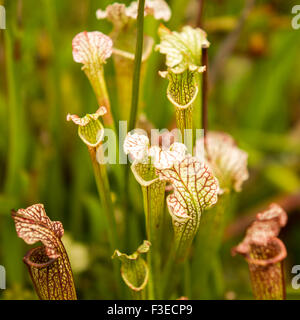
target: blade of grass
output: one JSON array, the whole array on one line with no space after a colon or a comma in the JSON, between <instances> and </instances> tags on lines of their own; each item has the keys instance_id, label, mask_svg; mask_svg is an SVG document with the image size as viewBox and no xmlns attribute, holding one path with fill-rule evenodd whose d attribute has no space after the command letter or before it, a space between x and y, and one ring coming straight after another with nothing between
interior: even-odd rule
<instances>
[{"instance_id":1,"label":"blade of grass","mask_svg":"<svg viewBox=\"0 0 300 320\"><path fill-rule=\"evenodd\" d=\"M145 0L139 0L138 14L137 25L137 39L135 56L134 67L133 83L132 90L132 99L130 119L129 127L129 131L133 130L135 127L138 108L139 93L140 85L140 78L142 58L143 49L144 29L144 12Z\"/></svg>"},{"instance_id":2,"label":"blade of grass","mask_svg":"<svg viewBox=\"0 0 300 320\"><path fill-rule=\"evenodd\" d=\"M22 41L11 32L13 22L11 22L8 29L5 32L5 46L6 68L6 73L8 88L8 103L9 113L8 111L9 134L8 165L4 189L7 197L15 197L19 200L23 191L20 175L24 165L24 161L26 144L26 135L23 129L23 125L25 121L23 118L23 111L18 94L19 90L16 69L19 63L14 57L14 41ZM1 232L3 247L5 251L4 259L5 267L10 271L8 274L8 280L12 283L19 283L22 285L24 279L23 268L21 261L22 255L22 245L15 235L11 233L11 222L8 215L3 218L1 225L2 229ZM11 12L15 12L15 7L10 6ZM12 16L10 21L14 21Z\"/></svg>"},{"instance_id":3,"label":"blade of grass","mask_svg":"<svg viewBox=\"0 0 300 320\"><path fill-rule=\"evenodd\" d=\"M136 122L138 107L139 95L140 79L141 65L142 61L143 43L144 37L143 33L144 27L144 12L145 0L140 0L138 7L137 30L137 37L135 57L134 66L133 83L132 88L132 101L131 106L130 121L128 129L130 131L134 129ZM129 188L129 167L127 164L125 168L124 179L124 206L129 216L131 211L130 208L130 204L127 192L128 192ZM131 234L130 229L131 218L127 217L126 230L126 234L129 235ZM127 246L129 242L129 238L127 244Z\"/></svg>"},{"instance_id":4,"label":"blade of grass","mask_svg":"<svg viewBox=\"0 0 300 320\"><path fill-rule=\"evenodd\" d=\"M140 81L142 58L143 51L144 29L144 14L145 0L139 0L138 7L137 30L137 37L135 57L134 66L133 83L132 90L132 102L131 107L129 127L129 131L131 131L135 128L137 117L139 97L140 85ZM148 299L154 299L153 286L152 280L151 261L151 249L147 256L149 272L149 279L147 289L148 287ZM129 174L129 166L126 166L125 181L125 196L128 190ZM132 219L128 219L129 221ZM128 231L130 232L130 228Z\"/></svg>"}]
</instances>

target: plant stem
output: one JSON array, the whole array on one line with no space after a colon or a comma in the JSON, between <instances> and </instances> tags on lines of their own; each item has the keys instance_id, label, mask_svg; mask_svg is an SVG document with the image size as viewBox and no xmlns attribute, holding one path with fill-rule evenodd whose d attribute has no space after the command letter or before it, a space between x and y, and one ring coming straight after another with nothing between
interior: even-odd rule
<instances>
[{"instance_id":1,"label":"plant stem","mask_svg":"<svg viewBox=\"0 0 300 320\"><path fill-rule=\"evenodd\" d=\"M116 137L116 146L120 145L118 141L119 133L116 128L116 124L112 115L111 106L110 100L108 92L104 75L104 70L102 66L95 74L91 73L89 69L84 70L86 74L89 79L95 93L99 107L102 106L106 107L107 113L103 117L103 121L106 126L110 129L114 130ZM123 181L122 177L123 173L118 163L119 159L119 149L117 146L116 151L116 164L113 168L113 173L117 180L117 185L120 186L121 191L123 186Z\"/></svg>"},{"instance_id":2,"label":"plant stem","mask_svg":"<svg viewBox=\"0 0 300 320\"><path fill-rule=\"evenodd\" d=\"M147 287L148 293L148 300L154 300L154 289L153 276L152 259L152 255L150 251L149 251L147 255L147 262L149 270L149 275Z\"/></svg>"},{"instance_id":3,"label":"plant stem","mask_svg":"<svg viewBox=\"0 0 300 320\"><path fill-rule=\"evenodd\" d=\"M106 214L107 225L108 229L108 234L110 246L111 254L118 246L118 237L116 228L116 224L113 205L110 192L110 189L106 166L98 163L96 159L96 148L91 148L90 146L89 151L93 166L96 183L102 206L103 206L104 210L103 210ZM113 261L113 265L116 283L118 287L120 293L120 275L116 261ZM103 156L102 149L100 145L98 150L98 156Z\"/></svg>"},{"instance_id":4,"label":"plant stem","mask_svg":"<svg viewBox=\"0 0 300 320\"><path fill-rule=\"evenodd\" d=\"M91 157L92 162L96 181L97 187L102 204L106 213L110 243L112 248L112 253L117 247L117 242L116 221L115 223L113 204L111 199L109 182L105 165L99 164L96 159L96 148L89 148L89 152ZM98 155L101 155L101 150L98 150Z\"/></svg>"},{"instance_id":5,"label":"plant stem","mask_svg":"<svg viewBox=\"0 0 300 320\"><path fill-rule=\"evenodd\" d=\"M24 158L24 148L23 144L26 142L23 127L24 120L20 102L18 98L17 79L15 70L18 65L16 61L14 61L13 50L13 38L10 31L8 29L5 33L5 49L7 82L8 86L8 98L9 110L8 114L9 134L9 145L5 186L6 193L10 194L19 192L19 174L22 169Z\"/></svg>"},{"instance_id":6,"label":"plant stem","mask_svg":"<svg viewBox=\"0 0 300 320\"><path fill-rule=\"evenodd\" d=\"M135 126L138 107L139 96L140 80L141 65L142 61L143 45L144 36L143 32L144 26L144 12L145 0L139 0L138 14L137 23L137 39L135 56L134 69L133 81L132 92L132 99L130 119L129 127L129 131L133 130Z\"/></svg>"},{"instance_id":7,"label":"plant stem","mask_svg":"<svg viewBox=\"0 0 300 320\"><path fill-rule=\"evenodd\" d=\"M144 26L144 12L145 0L139 0L138 12L137 25L137 36L135 56L134 65L134 69L132 85L132 97L129 126L128 130L131 131L135 128L138 106L139 97L140 79L141 66L142 62L143 44L144 36L143 32ZM130 166L126 165L124 175L124 207L127 213L131 213L129 200L128 196L129 186L129 167ZM126 233L127 235L131 234L130 227L130 219L127 215ZM128 243L129 241L129 235L128 237Z\"/></svg>"},{"instance_id":8,"label":"plant stem","mask_svg":"<svg viewBox=\"0 0 300 320\"><path fill-rule=\"evenodd\" d=\"M20 61L14 58L13 48L17 41L21 41L10 31L15 28L12 15L9 19L11 23L5 31L4 34L5 45L6 79L8 94L7 104L8 126L8 141L7 164L4 188L5 193L5 197L14 199L14 205L17 206L24 190L22 190L21 175L25 161L25 152L27 145L26 133L24 129L24 123L25 123L23 107L19 94L21 90L18 84L18 77L16 71L21 66ZM21 264L15 263L15 259L21 255L22 247L20 243L15 237L11 237L10 221L9 216L1 218L1 228L0 233L3 249L6 248L8 254L4 255L6 269L10 270L8 276L8 280L12 283L23 283L24 279ZM12 2L9 7L9 12L14 13Z\"/></svg>"},{"instance_id":9,"label":"plant stem","mask_svg":"<svg viewBox=\"0 0 300 320\"><path fill-rule=\"evenodd\" d=\"M104 70L102 66L101 69L97 70L96 74L92 73L89 69L84 69L85 72L92 86L97 99L98 105L101 106L105 106L107 110L107 112L103 117L104 124L109 127L116 131L115 128L115 124L112 116L111 109L110 101L104 76Z\"/></svg>"},{"instance_id":10,"label":"plant stem","mask_svg":"<svg viewBox=\"0 0 300 320\"><path fill-rule=\"evenodd\" d=\"M149 279L149 289L153 300L153 294L158 295L158 288L160 281L161 250L161 245L164 209L165 201L165 189L166 183L158 178L155 172L155 168L150 164L146 164L134 163L131 168L136 179L142 187L146 227L147 238L151 243L151 250L147 253L148 261L148 266L150 270ZM155 284L150 283L151 280Z\"/></svg>"},{"instance_id":11,"label":"plant stem","mask_svg":"<svg viewBox=\"0 0 300 320\"><path fill-rule=\"evenodd\" d=\"M208 50L207 48L203 48L202 53L202 65L206 65L206 71L203 73L202 82L202 127L204 130L204 142L206 146L206 137L208 125Z\"/></svg>"}]
</instances>

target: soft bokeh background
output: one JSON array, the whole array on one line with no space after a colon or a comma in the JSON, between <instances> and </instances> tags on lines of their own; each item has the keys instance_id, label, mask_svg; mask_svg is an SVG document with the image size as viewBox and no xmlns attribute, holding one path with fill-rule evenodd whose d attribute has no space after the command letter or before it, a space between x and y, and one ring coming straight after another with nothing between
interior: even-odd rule
<instances>
[{"instance_id":1,"label":"soft bokeh background","mask_svg":"<svg viewBox=\"0 0 300 320\"><path fill-rule=\"evenodd\" d=\"M34 203L44 203L48 214L52 220L59 220L63 222L67 235L64 239L71 256L79 299L103 299L116 298L111 287L111 266L107 262L110 253L108 249L105 228L87 151L77 136L75 127L65 121L67 113L83 114L95 111L97 107L94 95L84 74L72 59L71 40L78 32L98 30L108 34L111 26L103 21L96 21L95 10L113 2L105 0L0 0L0 4L5 5L7 13L7 30L0 30L0 265L5 265L7 272L7 291L0 291L0 297L4 299L36 299L22 258L29 248L17 237L10 213L11 208L26 207ZM248 14L243 8L252 1L206 0L204 6L202 24L207 33L211 46L209 53L211 89L209 99L209 129L226 131L234 136L240 146L249 153L250 178L244 185L243 192L235 197L222 249L222 258L224 282L220 279L223 294L214 298L241 299L252 298L247 265L242 258L232 258L229 249L241 239L247 226L257 211L265 208L271 201L276 201L288 211L289 221L281 236L288 249L286 272L289 298L300 298L300 291L293 290L290 285L291 267L300 263L300 94L300 32L291 28L291 9L298 1L266 0L257 0L252 11ZM167 82L158 76L158 71L164 69L162 56L154 51L149 62L143 100L147 117L157 128L168 128L173 122L173 108L167 100L165 93ZM174 15L167 26L176 31L184 24L195 25L198 18L198 1L169 0ZM144 237L142 199L134 192L133 199L137 228L131 249L140 244ZM115 98L114 72L111 60L106 67L107 80L114 108L118 108ZM157 40L157 29L159 22L147 17L146 32Z\"/></svg>"}]
</instances>

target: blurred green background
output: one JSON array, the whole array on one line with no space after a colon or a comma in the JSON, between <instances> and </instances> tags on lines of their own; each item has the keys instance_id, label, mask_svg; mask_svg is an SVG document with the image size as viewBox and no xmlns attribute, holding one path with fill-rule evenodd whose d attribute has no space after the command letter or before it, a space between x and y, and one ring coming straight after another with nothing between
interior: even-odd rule
<instances>
[{"instance_id":1,"label":"blurred green background","mask_svg":"<svg viewBox=\"0 0 300 320\"><path fill-rule=\"evenodd\" d=\"M51 220L62 220L67 235L64 239L73 265L79 299L105 299L116 298L111 288L112 272L107 260L111 254L108 248L104 220L99 202L88 153L77 135L76 128L65 121L67 113L83 114L94 112L97 107L95 96L80 66L73 61L71 43L74 36L83 30L92 31L97 30L109 34L111 26L107 23L96 19L95 13L98 8L103 9L114 1L102 0L0 0L0 4L5 5L7 16L7 30L0 30L0 265L5 266L7 273L7 290L0 291L0 299L36 299L22 258L29 248L17 237L10 213L11 208L26 207L34 203L43 203ZM249 153L250 179L245 183L242 193L236 195L230 215L222 249L222 263L224 267L223 295L214 298L237 299L252 298L247 265L242 258L231 258L230 250L242 237L254 214L274 201L282 205L289 213L289 222L281 236L287 247L286 272L289 298L294 299L300 298L300 291L293 290L290 285L291 267L300 263L300 82L300 30L293 30L291 26L291 9L298 1L266 0L256 0L251 12L246 12L245 8L251 1L208 0L204 2L202 24L212 45L209 50L210 82L209 109L209 129L225 131L234 136L240 147ZM154 51L149 62L143 95L147 118L158 128L168 128L174 121L173 108L165 97L167 82L158 76L158 71L164 69L164 57ZM198 1L170 0L169 4L172 10L172 18L166 25L173 30L179 30L185 23L195 26L198 18ZM131 192L137 221L137 232L134 239L133 251L145 237L141 194ZM105 69L113 107L117 109L113 66L110 60ZM151 18L147 18L145 32L158 40L157 35L158 22Z\"/></svg>"}]
</instances>

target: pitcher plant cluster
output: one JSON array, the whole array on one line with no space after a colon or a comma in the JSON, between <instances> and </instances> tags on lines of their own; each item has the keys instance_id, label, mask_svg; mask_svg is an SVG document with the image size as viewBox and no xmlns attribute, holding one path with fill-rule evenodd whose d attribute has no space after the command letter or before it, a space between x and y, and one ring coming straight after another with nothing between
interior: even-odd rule
<instances>
[{"instance_id":1,"label":"pitcher plant cluster","mask_svg":"<svg viewBox=\"0 0 300 320\"><path fill-rule=\"evenodd\" d=\"M233 138L226 133L205 131L203 137L196 134L202 127L203 120L202 79L208 67L202 64L202 53L211 46L203 29L185 26L179 31L173 31L161 24L158 30L160 43L155 45L154 39L145 34L142 38L142 53L140 57L136 56L137 41L141 40L138 36L142 21L149 16L166 23L171 17L171 11L165 0L147 0L132 3L127 7L123 4L115 3L96 13L97 19L107 19L112 25L112 32L107 36L100 31L82 32L75 36L72 43L74 61L80 64L95 94L98 105L94 114L87 114L83 117L68 114L66 119L76 125L79 137L85 145L90 156L105 221L112 259L106 258L112 266L117 294L122 298L122 285L126 285L134 299L168 299L190 294L195 295L185 289L190 281L197 281L201 299L209 290L209 279L215 275L212 263L218 256L226 222L226 216L235 193L242 191L243 184L248 178L247 153L238 148ZM38 204L12 212L18 236L30 245L40 241L42 245L31 250L23 257L39 299L51 300L63 299L68 300L77 299L71 266L62 241L64 230L61 222L52 222L48 217L42 204ZM248 229L245 240L232 251L243 255L248 263L253 291L255 299L285 299L283 261L286 256L285 246L277 237L287 218L286 213L274 203L268 210L257 215L256 221ZM161 70L150 70L169 81L165 96L173 106L176 119L177 131L167 134L155 134L156 139L150 139L144 130L136 130L127 133L124 138L116 129L118 120L129 121L132 116L132 93L135 89L134 72L139 70L139 82L143 84L148 60L154 49L165 57L165 67ZM130 209L129 188L136 180L143 196L145 239L142 243L136 243L136 252L128 253L127 239L133 227ZM131 166L119 163L111 165L103 161L107 152L105 145L105 129L113 130L122 148L114 151L116 155L123 152L130 158ZM114 63L118 101L117 117L113 112L106 84L105 64L111 57ZM136 123L143 112L142 94L139 94ZM119 197L112 197L112 181L118 185L113 187ZM121 220L116 218L116 211L123 216ZM140 70L135 67L140 61Z\"/></svg>"}]
</instances>

